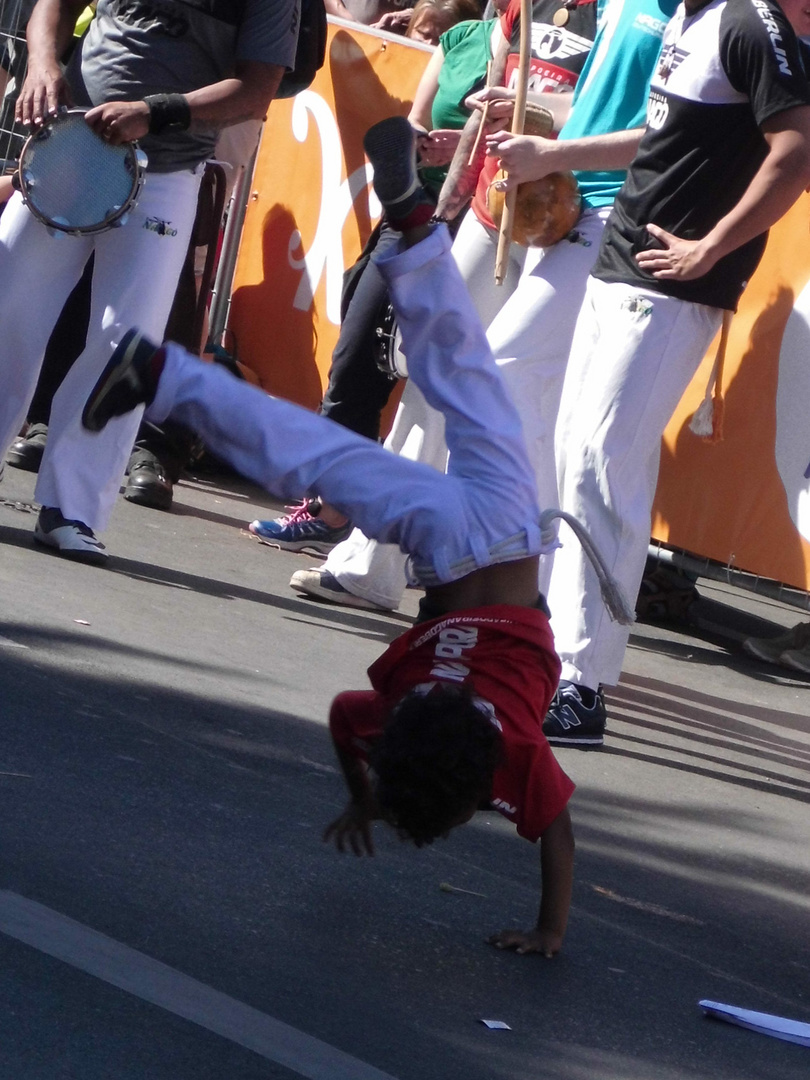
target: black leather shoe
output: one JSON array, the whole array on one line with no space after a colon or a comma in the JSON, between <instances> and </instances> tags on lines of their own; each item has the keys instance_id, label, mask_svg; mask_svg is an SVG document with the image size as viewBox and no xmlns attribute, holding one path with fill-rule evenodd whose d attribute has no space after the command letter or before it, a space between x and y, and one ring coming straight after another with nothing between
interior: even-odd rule
<instances>
[{"instance_id":1,"label":"black leather shoe","mask_svg":"<svg viewBox=\"0 0 810 1080\"><path fill-rule=\"evenodd\" d=\"M31 424L25 434L13 442L8 450L6 459L9 464L17 468L35 473L39 470L47 439L48 426L44 424Z\"/></svg>"},{"instance_id":2,"label":"black leather shoe","mask_svg":"<svg viewBox=\"0 0 810 1080\"><path fill-rule=\"evenodd\" d=\"M124 498L139 505L161 510L170 510L172 506L173 494L172 482L162 464L156 456L147 451L138 449L134 451L130 459L128 480L124 493Z\"/></svg>"}]
</instances>

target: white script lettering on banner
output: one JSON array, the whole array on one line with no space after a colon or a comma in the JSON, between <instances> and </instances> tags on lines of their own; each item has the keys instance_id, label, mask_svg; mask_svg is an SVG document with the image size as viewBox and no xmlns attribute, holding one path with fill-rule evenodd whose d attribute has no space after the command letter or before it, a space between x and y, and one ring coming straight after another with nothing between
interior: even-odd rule
<instances>
[{"instance_id":1,"label":"white script lettering on banner","mask_svg":"<svg viewBox=\"0 0 810 1080\"><path fill-rule=\"evenodd\" d=\"M340 305L344 266L342 232L355 200L362 193L368 190L370 217L377 218L381 211L378 201L369 187L372 171L367 163L342 181L343 155L338 128L332 109L319 94L309 90L295 96L291 122L293 137L302 144L309 136L311 116L320 138L322 167L321 198L316 232L309 249L299 258L294 253L302 249L302 238L298 229L292 232L288 245L288 262L293 269L303 271L293 302L295 309L306 311L311 308L321 276L325 274L327 318L336 326L340 324Z\"/></svg>"}]
</instances>

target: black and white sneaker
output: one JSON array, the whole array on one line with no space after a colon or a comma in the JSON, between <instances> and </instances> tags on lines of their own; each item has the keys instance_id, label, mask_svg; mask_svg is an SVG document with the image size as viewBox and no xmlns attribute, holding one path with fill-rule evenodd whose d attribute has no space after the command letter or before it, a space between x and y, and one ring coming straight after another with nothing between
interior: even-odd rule
<instances>
[{"instance_id":1,"label":"black and white sneaker","mask_svg":"<svg viewBox=\"0 0 810 1080\"><path fill-rule=\"evenodd\" d=\"M592 749L603 745L607 718L602 687L595 690L571 682L561 681L543 723L543 732L551 745Z\"/></svg>"},{"instance_id":2,"label":"black and white sneaker","mask_svg":"<svg viewBox=\"0 0 810 1080\"><path fill-rule=\"evenodd\" d=\"M108 560L108 553L105 547L95 536L91 529L81 521L66 519L58 508L50 507L42 507L33 534L35 542L53 549L66 558L95 565L102 565Z\"/></svg>"},{"instance_id":3,"label":"black and white sneaker","mask_svg":"<svg viewBox=\"0 0 810 1080\"><path fill-rule=\"evenodd\" d=\"M134 328L127 331L116 348L87 400L82 415L82 424L88 431L100 432L111 418L126 414L141 404L149 405L154 399L157 389L161 364L155 360L162 350Z\"/></svg>"},{"instance_id":4,"label":"black and white sneaker","mask_svg":"<svg viewBox=\"0 0 810 1080\"><path fill-rule=\"evenodd\" d=\"M416 163L416 143L415 134L408 120L401 116L392 116L374 125L367 131L363 141L364 149L373 167L373 188L393 226L421 223L421 219L429 220L435 208L435 204L418 177ZM421 211L419 222L410 220L418 207Z\"/></svg>"}]
</instances>

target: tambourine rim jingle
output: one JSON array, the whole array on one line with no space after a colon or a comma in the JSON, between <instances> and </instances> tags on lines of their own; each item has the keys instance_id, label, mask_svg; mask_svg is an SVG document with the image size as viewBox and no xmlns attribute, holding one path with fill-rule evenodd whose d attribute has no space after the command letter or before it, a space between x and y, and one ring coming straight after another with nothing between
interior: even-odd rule
<instances>
[{"instance_id":1,"label":"tambourine rim jingle","mask_svg":"<svg viewBox=\"0 0 810 1080\"><path fill-rule=\"evenodd\" d=\"M115 146L102 139L82 120L87 109L62 109L27 138L20 155L17 173L17 184L24 202L34 216L49 229L73 235L94 235L122 225L137 202L144 182L147 159L135 141ZM55 173L43 174L44 165L36 166L37 153L54 138L65 139L65 135L54 134L68 131L68 124L75 131L73 151L77 156L85 155L82 166L87 187L82 189L84 202L73 186L50 183ZM58 155L51 152L52 142L47 152L38 154L51 170L59 165ZM76 118L81 118L82 128L78 127Z\"/></svg>"},{"instance_id":2,"label":"tambourine rim jingle","mask_svg":"<svg viewBox=\"0 0 810 1080\"><path fill-rule=\"evenodd\" d=\"M393 306L387 299L380 310L375 327L372 349L377 369L394 381L408 377L407 359L402 349L401 336Z\"/></svg>"}]
</instances>

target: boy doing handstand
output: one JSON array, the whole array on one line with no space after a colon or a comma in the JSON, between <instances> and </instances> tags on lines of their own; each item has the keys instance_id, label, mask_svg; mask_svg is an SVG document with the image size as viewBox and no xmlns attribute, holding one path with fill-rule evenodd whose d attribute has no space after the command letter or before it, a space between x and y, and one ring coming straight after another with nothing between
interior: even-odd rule
<instances>
[{"instance_id":1,"label":"boy doing handstand","mask_svg":"<svg viewBox=\"0 0 810 1080\"><path fill-rule=\"evenodd\" d=\"M272 398L170 343L159 349L132 330L119 345L86 405L82 422L92 431L145 403L155 423L171 416L196 431L217 454L278 496L319 495L378 540L397 543L410 555L415 579L426 588L419 624L395 641L369 671L373 690L339 694L332 706L329 724L350 795L346 809L324 832L340 851L373 854L371 822L380 817L420 847L470 819L481 805L493 807L515 823L520 836L541 843L542 898L535 928L503 931L489 939L497 947L552 956L562 947L571 898L574 844L567 804L574 786L557 763L540 729L560 673L543 599L538 592L538 557L555 545L555 534L541 514L518 415L506 393L474 309L451 255L447 228L429 223L432 209L415 178L413 136L405 119L393 118L369 130L365 149L375 169L374 187L391 221L404 233L401 249L376 261L390 288L412 377L432 406L445 414L450 463L447 475L391 454L377 444L294 405Z\"/></svg>"}]
</instances>

